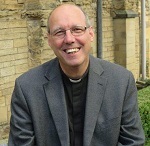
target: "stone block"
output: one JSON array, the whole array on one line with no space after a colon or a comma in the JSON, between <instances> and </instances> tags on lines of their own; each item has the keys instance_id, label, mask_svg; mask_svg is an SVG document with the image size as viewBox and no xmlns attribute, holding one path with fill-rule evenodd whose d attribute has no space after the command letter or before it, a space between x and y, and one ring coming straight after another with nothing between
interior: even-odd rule
<instances>
[{"instance_id":1,"label":"stone block","mask_svg":"<svg viewBox=\"0 0 150 146\"><path fill-rule=\"evenodd\" d=\"M114 19L114 23L115 31L120 31L118 32L123 31L127 30L126 29L125 24L126 26L126 20L124 19Z\"/></svg>"},{"instance_id":2,"label":"stone block","mask_svg":"<svg viewBox=\"0 0 150 146\"><path fill-rule=\"evenodd\" d=\"M18 4L23 4L25 1L26 0L17 0Z\"/></svg>"},{"instance_id":3,"label":"stone block","mask_svg":"<svg viewBox=\"0 0 150 146\"><path fill-rule=\"evenodd\" d=\"M8 22L4 21L0 21L0 29L8 28L9 26L8 27Z\"/></svg>"},{"instance_id":4,"label":"stone block","mask_svg":"<svg viewBox=\"0 0 150 146\"><path fill-rule=\"evenodd\" d=\"M10 119L11 115L10 106L7 107L9 107L7 115L9 116L7 116L8 120L8 123L10 123Z\"/></svg>"},{"instance_id":5,"label":"stone block","mask_svg":"<svg viewBox=\"0 0 150 146\"><path fill-rule=\"evenodd\" d=\"M4 41L0 41L0 49L2 49L13 48L13 40L2 40Z\"/></svg>"},{"instance_id":6,"label":"stone block","mask_svg":"<svg viewBox=\"0 0 150 146\"><path fill-rule=\"evenodd\" d=\"M133 18L138 17L138 13L132 10L133 9L129 9L127 10L114 10L112 13L113 18L117 19L124 18Z\"/></svg>"},{"instance_id":7,"label":"stone block","mask_svg":"<svg viewBox=\"0 0 150 146\"><path fill-rule=\"evenodd\" d=\"M106 27L113 27L113 20L111 19L105 18L102 23L103 26Z\"/></svg>"},{"instance_id":8,"label":"stone block","mask_svg":"<svg viewBox=\"0 0 150 146\"><path fill-rule=\"evenodd\" d=\"M135 65L133 64L129 64L129 62L126 66L127 69L131 71L134 72L135 68ZM133 73L133 74L134 74L135 73Z\"/></svg>"},{"instance_id":9,"label":"stone block","mask_svg":"<svg viewBox=\"0 0 150 146\"><path fill-rule=\"evenodd\" d=\"M19 38L27 38L27 33L19 33L15 32L13 33L9 33L9 35L7 34L1 34L0 40L11 40Z\"/></svg>"},{"instance_id":10,"label":"stone block","mask_svg":"<svg viewBox=\"0 0 150 146\"><path fill-rule=\"evenodd\" d=\"M7 61L9 62L4 62L3 64L3 68L5 68L10 67L15 65L15 61Z\"/></svg>"},{"instance_id":11,"label":"stone block","mask_svg":"<svg viewBox=\"0 0 150 146\"><path fill-rule=\"evenodd\" d=\"M113 34L114 35L112 31L107 31L103 33L105 38L113 38Z\"/></svg>"},{"instance_id":12,"label":"stone block","mask_svg":"<svg viewBox=\"0 0 150 146\"><path fill-rule=\"evenodd\" d=\"M129 45L128 43L127 49L128 47L127 52L127 59L129 57L133 57L134 56L133 60L134 58L135 60L135 44L131 44Z\"/></svg>"},{"instance_id":13,"label":"stone block","mask_svg":"<svg viewBox=\"0 0 150 146\"><path fill-rule=\"evenodd\" d=\"M17 4L17 0L5 0L5 4Z\"/></svg>"},{"instance_id":14,"label":"stone block","mask_svg":"<svg viewBox=\"0 0 150 146\"><path fill-rule=\"evenodd\" d=\"M81 0L74 0L75 4L78 5L82 5L83 3L83 1Z\"/></svg>"},{"instance_id":15,"label":"stone block","mask_svg":"<svg viewBox=\"0 0 150 146\"><path fill-rule=\"evenodd\" d=\"M27 54L28 50L28 47L19 47L18 49L18 53L25 53L26 52Z\"/></svg>"},{"instance_id":16,"label":"stone block","mask_svg":"<svg viewBox=\"0 0 150 146\"><path fill-rule=\"evenodd\" d=\"M14 82L16 78L16 74L14 75L3 77L2 80L0 80L1 82L0 82L0 85L3 85L7 83ZM4 88L4 89L6 89ZM0 78L1 79L1 78Z\"/></svg>"},{"instance_id":17,"label":"stone block","mask_svg":"<svg viewBox=\"0 0 150 146\"><path fill-rule=\"evenodd\" d=\"M17 53L17 48L13 48L5 50L0 50L0 56L6 55L15 54Z\"/></svg>"},{"instance_id":18,"label":"stone block","mask_svg":"<svg viewBox=\"0 0 150 146\"><path fill-rule=\"evenodd\" d=\"M20 38L27 38L27 33L21 33L19 34Z\"/></svg>"},{"instance_id":19,"label":"stone block","mask_svg":"<svg viewBox=\"0 0 150 146\"><path fill-rule=\"evenodd\" d=\"M8 24L9 28L26 28L27 27L26 22L25 20L17 20L13 21L9 21Z\"/></svg>"},{"instance_id":20,"label":"stone block","mask_svg":"<svg viewBox=\"0 0 150 146\"><path fill-rule=\"evenodd\" d=\"M5 98L2 93L2 91L0 91L0 106L5 106Z\"/></svg>"},{"instance_id":21,"label":"stone block","mask_svg":"<svg viewBox=\"0 0 150 146\"><path fill-rule=\"evenodd\" d=\"M0 134L2 139L5 139L5 144L1 146L6 146L7 140L6 139L8 138L9 134L9 130L10 128L8 124L6 122L4 125L3 123L1 134Z\"/></svg>"},{"instance_id":22,"label":"stone block","mask_svg":"<svg viewBox=\"0 0 150 146\"><path fill-rule=\"evenodd\" d=\"M19 65L15 67L16 71L16 73L22 73L27 71L28 69L28 64L22 64L20 65Z\"/></svg>"},{"instance_id":23,"label":"stone block","mask_svg":"<svg viewBox=\"0 0 150 146\"><path fill-rule=\"evenodd\" d=\"M0 63L0 69L3 68L3 63Z\"/></svg>"},{"instance_id":24,"label":"stone block","mask_svg":"<svg viewBox=\"0 0 150 146\"><path fill-rule=\"evenodd\" d=\"M109 26L105 28L107 29L105 30L109 31L113 31L113 27Z\"/></svg>"},{"instance_id":25,"label":"stone block","mask_svg":"<svg viewBox=\"0 0 150 146\"><path fill-rule=\"evenodd\" d=\"M40 0L40 4L43 10L49 10L48 14L49 12L50 14L50 10L51 12L58 4L58 2L53 2L55 1L51 2L53 1L44 1L44 2L41 0Z\"/></svg>"},{"instance_id":26,"label":"stone block","mask_svg":"<svg viewBox=\"0 0 150 146\"><path fill-rule=\"evenodd\" d=\"M20 54L16 54L15 56L15 60L19 60L28 58L28 54L26 53L22 53Z\"/></svg>"},{"instance_id":27,"label":"stone block","mask_svg":"<svg viewBox=\"0 0 150 146\"><path fill-rule=\"evenodd\" d=\"M6 95L11 95L12 93L12 87L5 89L2 90L3 97L4 95L6 98Z\"/></svg>"},{"instance_id":28,"label":"stone block","mask_svg":"<svg viewBox=\"0 0 150 146\"><path fill-rule=\"evenodd\" d=\"M5 5L5 9L10 11L19 10L23 10L24 9L24 5L22 4L7 4L9 5ZM0 5L0 7L1 7L1 6Z\"/></svg>"},{"instance_id":29,"label":"stone block","mask_svg":"<svg viewBox=\"0 0 150 146\"><path fill-rule=\"evenodd\" d=\"M136 60L135 61L135 56L130 56L132 57L127 57L126 61L127 59L127 65L129 65L133 67L131 68L135 68Z\"/></svg>"},{"instance_id":30,"label":"stone block","mask_svg":"<svg viewBox=\"0 0 150 146\"><path fill-rule=\"evenodd\" d=\"M116 39L115 40L115 44L126 44L126 33L124 32L114 32L114 35Z\"/></svg>"},{"instance_id":31,"label":"stone block","mask_svg":"<svg viewBox=\"0 0 150 146\"><path fill-rule=\"evenodd\" d=\"M25 59L16 60L15 63L16 67L18 65L24 64L28 64L28 59L25 58Z\"/></svg>"},{"instance_id":32,"label":"stone block","mask_svg":"<svg viewBox=\"0 0 150 146\"><path fill-rule=\"evenodd\" d=\"M126 31L131 31L135 30L135 18L128 18L126 21L127 25L126 26Z\"/></svg>"},{"instance_id":33,"label":"stone block","mask_svg":"<svg viewBox=\"0 0 150 146\"><path fill-rule=\"evenodd\" d=\"M5 123L6 123L8 119L7 118L7 107L5 106L1 106L0 109L0 116L1 114L0 119L0 124Z\"/></svg>"},{"instance_id":34,"label":"stone block","mask_svg":"<svg viewBox=\"0 0 150 146\"><path fill-rule=\"evenodd\" d=\"M11 94L9 94L5 96L6 98L5 97L6 103L6 105L10 105L11 101L12 91L13 93L13 87L12 90ZM8 106L8 113L10 110L10 106Z\"/></svg>"},{"instance_id":35,"label":"stone block","mask_svg":"<svg viewBox=\"0 0 150 146\"><path fill-rule=\"evenodd\" d=\"M30 1L26 2L25 8L27 9L25 10L40 10L42 8L40 2L39 4L39 0L38 2L36 1Z\"/></svg>"},{"instance_id":36,"label":"stone block","mask_svg":"<svg viewBox=\"0 0 150 146\"><path fill-rule=\"evenodd\" d=\"M14 47L23 47L27 46L27 38L22 38L18 39L14 39Z\"/></svg>"},{"instance_id":37,"label":"stone block","mask_svg":"<svg viewBox=\"0 0 150 146\"><path fill-rule=\"evenodd\" d=\"M0 85L1 90L4 90L5 89L14 87L14 82L15 81L11 82Z\"/></svg>"},{"instance_id":38,"label":"stone block","mask_svg":"<svg viewBox=\"0 0 150 146\"><path fill-rule=\"evenodd\" d=\"M3 77L15 74L15 67L13 66L11 67L9 67L0 69L1 77Z\"/></svg>"},{"instance_id":39,"label":"stone block","mask_svg":"<svg viewBox=\"0 0 150 146\"><path fill-rule=\"evenodd\" d=\"M5 3L5 0L0 0L0 3L3 4Z\"/></svg>"},{"instance_id":40,"label":"stone block","mask_svg":"<svg viewBox=\"0 0 150 146\"><path fill-rule=\"evenodd\" d=\"M10 36L10 34L23 33L27 33L27 28L23 28L25 27L21 28L10 28L4 29L0 29L0 34L3 35L7 35L8 37L8 33ZM2 23L1 21L0 24Z\"/></svg>"},{"instance_id":41,"label":"stone block","mask_svg":"<svg viewBox=\"0 0 150 146\"><path fill-rule=\"evenodd\" d=\"M16 78L16 75L11 75L13 76L9 76L9 82L14 82Z\"/></svg>"},{"instance_id":42,"label":"stone block","mask_svg":"<svg viewBox=\"0 0 150 146\"><path fill-rule=\"evenodd\" d=\"M0 85L4 85L6 83L10 82L10 81L9 77L11 76L5 76L7 77L3 77Z\"/></svg>"},{"instance_id":43,"label":"stone block","mask_svg":"<svg viewBox=\"0 0 150 146\"><path fill-rule=\"evenodd\" d=\"M135 36L134 36L133 35L131 36L131 33L130 36L127 35L127 40L126 40L127 44L134 44L135 45ZM131 36L131 37L130 36Z\"/></svg>"}]
</instances>

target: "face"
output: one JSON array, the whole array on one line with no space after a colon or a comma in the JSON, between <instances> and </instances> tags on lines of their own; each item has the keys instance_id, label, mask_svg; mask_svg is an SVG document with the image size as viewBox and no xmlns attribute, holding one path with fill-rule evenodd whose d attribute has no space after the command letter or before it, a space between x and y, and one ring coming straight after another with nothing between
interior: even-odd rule
<instances>
[{"instance_id":1,"label":"face","mask_svg":"<svg viewBox=\"0 0 150 146\"><path fill-rule=\"evenodd\" d=\"M88 27L85 31L84 34L77 36L72 35L70 28L74 28L76 26L81 26L85 27L86 26L86 22L85 17L83 13L78 7L71 5L62 5L54 10L50 17L49 21L50 25L50 31L52 34L56 32L61 29L66 30L68 30L64 32L66 33L64 38L57 38L52 35L48 34L48 41L49 45L53 50L55 54L58 58L61 66L62 68L79 67L83 68L87 66L88 66L89 60L89 54L91 47L91 41L93 41L94 34L93 31L92 27Z\"/></svg>"}]
</instances>

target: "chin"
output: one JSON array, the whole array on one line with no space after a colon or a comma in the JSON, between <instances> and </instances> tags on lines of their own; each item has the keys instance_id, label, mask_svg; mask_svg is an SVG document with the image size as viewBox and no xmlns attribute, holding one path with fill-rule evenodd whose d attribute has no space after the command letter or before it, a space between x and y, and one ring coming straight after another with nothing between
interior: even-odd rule
<instances>
[{"instance_id":1,"label":"chin","mask_svg":"<svg viewBox=\"0 0 150 146\"><path fill-rule=\"evenodd\" d=\"M81 65L78 63L79 64L75 63L71 63L73 64L68 64L68 66L73 67L77 67Z\"/></svg>"},{"instance_id":2,"label":"chin","mask_svg":"<svg viewBox=\"0 0 150 146\"><path fill-rule=\"evenodd\" d=\"M83 63L81 62L73 62L71 63L72 62L68 63L68 66L73 67L78 67L83 65Z\"/></svg>"}]
</instances>

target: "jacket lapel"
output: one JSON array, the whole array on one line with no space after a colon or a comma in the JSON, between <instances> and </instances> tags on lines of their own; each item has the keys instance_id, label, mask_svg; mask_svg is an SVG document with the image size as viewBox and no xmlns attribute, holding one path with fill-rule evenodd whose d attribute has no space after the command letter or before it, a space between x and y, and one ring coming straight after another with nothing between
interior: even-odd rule
<instances>
[{"instance_id":1,"label":"jacket lapel","mask_svg":"<svg viewBox=\"0 0 150 146\"><path fill-rule=\"evenodd\" d=\"M86 102L85 117L84 134L84 142L83 146L90 146L91 141L93 134L97 119L100 109L103 99L105 90L106 88L107 79L102 77L103 71L102 67L100 66L99 62L94 61L93 58L91 58L90 63L89 76L87 97Z\"/></svg>"},{"instance_id":2,"label":"jacket lapel","mask_svg":"<svg viewBox=\"0 0 150 146\"><path fill-rule=\"evenodd\" d=\"M46 95L50 110L52 114L53 118L58 134L61 144L61 146L69 146L69 133L68 120L67 109L65 100L65 96L62 79L61 78L61 74L60 74L58 62L55 61L54 65L53 65L50 67L54 69L50 69L50 73L48 72L47 71L46 77L50 80L44 86L45 91Z\"/></svg>"}]
</instances>

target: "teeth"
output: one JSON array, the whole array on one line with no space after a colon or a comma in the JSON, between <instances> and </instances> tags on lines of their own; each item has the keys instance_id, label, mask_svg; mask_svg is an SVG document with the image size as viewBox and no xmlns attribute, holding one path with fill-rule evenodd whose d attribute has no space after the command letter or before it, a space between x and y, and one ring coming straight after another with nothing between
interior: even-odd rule
<instances>
[{"instance_id":1,"label":"teeth","mask_svg":"<svg viewBox=\"0 0 150 146\"><path fill-rule=\"evenodd\" d=\"M69 53L67 54L71 53L75 53L79 51L79 49L77 48L72 48L74 49L70 49L66 50L66 53Z\"/></svg>"}]
</instances>

